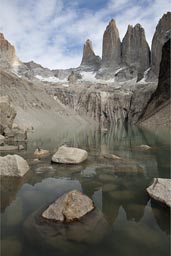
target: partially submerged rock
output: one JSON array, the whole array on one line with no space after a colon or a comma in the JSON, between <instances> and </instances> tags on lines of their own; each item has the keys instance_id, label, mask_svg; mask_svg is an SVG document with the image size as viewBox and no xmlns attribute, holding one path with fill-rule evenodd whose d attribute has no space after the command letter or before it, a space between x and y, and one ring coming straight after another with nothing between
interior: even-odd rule
<instances>
[{"instance_id":1,"label":"partially submerged rock","mask_svg":"<svg viewBox=\"0 0 171 256\"><path fill-rule=\"evenodd\" d=\"M52 162L66 164L78 164L86 160L88 156L88 152L82 149L70 147L64 146L60 146L58 150L52 157Z\"/></svg>"},{"instance_id":2,"label":"partially submerged rock","mask_svg":"<svg viewBox=\"0 0 171 256\"><path fill-rule=\"evenodd\" d=\"M146 150L151 149L151 147L147 145L142 145L135 147L142 150Z\"/></svg>"},{"instance_id":3,"label":"partially submerged rock","mask_svg":"<svg viewBox=\"0 0 171 256\"><path fill-rule=\"evenodd\" d=\"M24 149L23 145L8 145L4 144L6 145L0 146L0 151L13 151L14 149L14 151L18 150L19 151Z\"/></svg>"},{"instance_id":4,"label":"partially submerged rock","mask_svg":"<svg viewBox=\"0 0 171 256\"><path fill-rule=\"evenodd\" d=\"M42 149L38 148L37 148L34 153L35 156L39 158L45 157L49 155L49 151L47 150Z\"/></svg>"},{"instance_id":5,"label":"partially submerged rock","mask_svg":"<svg viewBox=\"0 0 171 256\"><path fill-rule=\"evenodd\" d=\"M26 160L24 160L21 156L17 155L6 155L8 156L0 157L0 175L3 176L16 176L21 177L25 175L28 171L29 170L29 166Z\"/></svg>"},{"instance_id":6,"label":"partially submerged rock","mask_svg":"<svg viewBox=\"0 0 171 256\"><path fill-rule=\"evenodd\" d=\"M83 195L80 191L74 190L66 194L65 194L59 198L53 203L43 212L42 217L46 218L46 219L64 222L70 222L74 220L79 219L94 209L93 201L88 197L85 195Z\"/></svg>"},{"instance_id":7,"label":"partially submerged rock","mask_svg":"<svg viewBox=\"0 0 171 256\"><path fill-rule=\"evenodd\" d=\"M165 204L170 207L171 207L171 179L155 178L154 179L153 184L146 189L151 198L155 199L157 201Z\"/></svg>"},{"instance_id":8,"label":"partially submerged rock","mask_svg":"<svg viewBox=\"0 0 171 256\"><path fill-rule=\"evenodd\" d=\"M103 154L102 156L107 159L117 160L122 159L118 156L113 154Z\"/></svg>"}]
</instances>

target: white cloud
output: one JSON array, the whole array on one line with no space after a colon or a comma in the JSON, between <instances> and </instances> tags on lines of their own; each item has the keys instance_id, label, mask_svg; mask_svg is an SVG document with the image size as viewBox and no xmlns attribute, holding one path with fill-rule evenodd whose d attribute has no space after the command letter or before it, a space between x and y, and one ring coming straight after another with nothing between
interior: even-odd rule
<instances>
[{"instance_id":1,"label":"white cloud","mask_svg":"<svg viewBox=\"0 0 171 256\"><path fill-rule=\"evenodd\" d=\"M80 9L80 0L71 1L67 0L27 0L0 0L0 8L1 12L0 19L0 29L8 40L16 46L17 54L22 61L28 61L32 60L46 67L53 68L62 68L75 67L80 64L82 56L82 49L84 41L88 38L92 39L95 53L101 56L102 48L102 39L104 31L111 18L115 18L122 39L127 29L128 24L134 25L139 22L145 28L147 40L151 45L151 40L155 30L158 21L164 13L170 10L170 0L145 0L139 1L131 0L112 0L104 1L104 8L98 9L90 9L88 8ZM87 0L87 7L89 1Z\"/></svg>"}]
</instances>

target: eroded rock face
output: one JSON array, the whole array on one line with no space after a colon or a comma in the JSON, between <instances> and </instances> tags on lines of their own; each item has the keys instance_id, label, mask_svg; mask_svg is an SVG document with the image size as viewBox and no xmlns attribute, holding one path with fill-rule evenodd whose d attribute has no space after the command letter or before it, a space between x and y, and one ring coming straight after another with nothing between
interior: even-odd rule
<instances>
[{"instance_id":1,"label":"eroded rock face","mask_svg":"<svg viewBox=\"0 0 171 256\"><path fill-rule=\"evenodd\" d=\"M86 160L88 156L88 152L82 149L70 147L64 146L60 146L58 150L52 157L52 161L56 163L67 164L78 164Z\"/></svg>"},{"instance_id":2,"label":"eroded rock face","mask_svg":"<svg viewBox=\"0 0 171 256\"><path fill-rule=\"evenodd\" d=\"M82 87L78 90L77 88L63 88L53 88L49 92L56 96L64 105L68 105L76 111L82 116L87 116L100 123L102 128L106 127L110 124L120 125L124 123L127 117L130 105L131 95L132 97L132 92L122 92L114 90L113 87L108 87L110 86L99 88L93 88L93 86L90 88L86 88Z\"/></svg>"},{"instance_id":3,"label":"eroded rock face","mask_svg":"<svg viewBox=\"0 0 171 256\"><path fill-rule=\"evenodd\" d=\"M151 198L155 199L157 201L165 204L170 207L171 207L171 179L154 178L153 184L149 187L148 186L147 191Z\"/></svg>"},{"instance_id":4,"label":"eroded rock face","mask_svg":"<svg viewBox=\"0 0 171 256\"><path fill-rule=\"evenodd\" d=\"M16 115L16 112L14 108L11 104L8 96L1 96L0 99L0 134L3 134L6 128L7 128L11 129L12 127L13 122Z\"/></svg>"},{"instance_id":5,"label":"eroded rock face","mask_svg":"<svg viewBox=\"0 0 171 256\"><path fill-rule=\"evenodd\" d=\"M79 191L73 190L59 198L53 203L43 212L42 217L46 218L46 219L59 221L64 222L70 222L74 220L78 220L79 219L95 208L91 199L85 195L84 195Z\"/></svg>"},{"instance_id":6,"label":"eroded rock face","mask_svg":"<svg viewBox=\"0 0 171 256\"><path fill-rule=\"evenodd\" d=\"M147 41L146 42L145 32L141 25L139 24L138 24L133 27L134 26L129 25L125 36L123 39L122 44L122 60L123 64L130 66L135 67L140 75L143 76L144 71L148 69L150 64L150 50Z\"/></svg>"},{"instance_id":7,"label":"eroded rock face","mask_svg":"<svg viewBox=\"0 0 171 256\"><path fill-rule=\"evenodd\" d=\"M13 45L12 45L5 39L3 34L1 32L0 34L0 67L7 68L14 67L14 68L18 66L19 64L19 60L16 55L15 53L15 49Z\"/></svg>"},{"instance_id":8,"label":"eroded rock face","mask_svg":"<svg viewBox=\"0 0 171 256\"><path fill-rule=\"evenodd\" d=\"M101 64L101 58L98 56L96 56L93 50L92 42L88 39L85 43L84 45L83 52L83 56L81 64L81 66L85 66L89 67L94 70L100 69L99 68Z\"/></svg>"},{"instance_id":9,"label":"eroded rock face","mask_svg":"<svg viewBox=\"0 0 171 256\"><path fill-rule=\"evenodd\" d=\"M118 30L114 19L112 19L106 29L103 36L103 41L102 60L102 66L105 67L118 67L120 63L121 59L121 44L119 36L119 32Z\"/></svg>"},{"instance_id":10,"label":"eroded rock face","mask_svg":"<svg viewBox=\"0 0 171 256\"><path fill-rule=\"evenodd\" d=\"M21 177L25 175L28 171L29 170L29 166L26 160L24 160L21 156L17 155L6 155L8 156L0 157L0 175L3 176L16 176Z\"/></svg>"},{"instance_id":11,"label":"eroded rock face","mask_svg":"<svg viewBox=\"0 0 171 256\"><path fill-rule=\"evenodd\" d=\"M157 79L158 78L159 72L160 63L162 54L162 48L164 44L171 36L171 12L167 12L167 13L163 15L161 19L159 21L158 25L157 25L155 33L153 37L151 51L151 71L154 75Z\"/></svg>"}]
</instances>

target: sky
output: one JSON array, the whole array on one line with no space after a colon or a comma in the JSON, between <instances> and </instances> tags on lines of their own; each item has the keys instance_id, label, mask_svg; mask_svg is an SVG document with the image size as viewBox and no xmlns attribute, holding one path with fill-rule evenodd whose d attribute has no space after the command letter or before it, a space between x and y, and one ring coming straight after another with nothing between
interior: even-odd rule
<instances>
[{"instance_id":1,"label":"sky","mask_svg":"<svg viewBox=\"0 0 171 256\"><path fill-rule=\"evenodd\" d=\"M120 34L121 41L126 32L128 24L133 25L139 23L144 27L148 43L151 47L151 41L157 24L162 15L171 9L171 5L170 0L82 0L0 0L0 32L4 33L5 38L15 46L18 57L24 62L32 60L44 66L52 69L76 67L81 63L83 46L85 41L89 38L92 41L95 54L101 56L102 54L102 40L105 29L111 19L114 18Z\"/></svg>"}]
</instances>

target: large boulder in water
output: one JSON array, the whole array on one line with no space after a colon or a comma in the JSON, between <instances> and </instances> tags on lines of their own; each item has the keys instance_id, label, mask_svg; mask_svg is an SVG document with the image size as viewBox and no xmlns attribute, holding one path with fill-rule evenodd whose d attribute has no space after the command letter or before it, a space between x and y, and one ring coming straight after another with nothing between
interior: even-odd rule
<instances>
[{"instance_id":1,"label":"large boulder in water","mask_svg":"<svg viewBox=\"0 0 171 256\"><path fill-rule=\"evenodd\" d=\"M86 160L88 156L88 155L87 151L77 148L70 147L64 146L60 146L58 150L52 157L52 162L64 164L78 164Z\"/></svg>"},{"instance_id":2,"label":"large boulder in water","mask_svg":"<svg viewBox=\"0 0 171 256\"><path fill-rule=\"evenodd\" d=\"M79 219L94 209L93 201L88 197L80 192L75 190L73 190L59 198L53 203L43 212L42 217L43 217L50 220L60 221L64 221L69 222L74 220Z\"/></svg>"},{"instance_id":3,"label":"large boulder in water","mask_svg":"<svg viewBox=\"0 0 171 256\"><path fill-rule=\"evenodd\" d=\"M151 198L155 199L157 201L165 204L170 207L171 207L171 179L155 178L152 185L147 188L147 191Z\"/></svg>"},{"instance_id":4,"label":"large boulder in water","mask_svg":"<svg viewBox=\"0 0 171 256\"><path fill-rule=\"evenodd\" d=\"M47 219L42 217L42 208L30 215L24 223L24 233L32 246L41 246L42 250L50 247L56 254L57 250L59 255L63 255L63 253L73 253L75 252L79 254L86 250L88 245L99 243L104 237L107 233L109 229L109 226L104 216L101 211L96 208L85 215L78 221L68 222L64 222L52 220ZM77 210L78 212L79 206Z\"/></svg>"},{"instance_id":5,"label":"large boulder in water","mask_svg":"<svg viewBox=\"0 0 171 256\"><path fill-rule=\"evenodd\" d=\"M2 157L0 155L0 175L3 176L16 176L21 177L25 175L28 171L29 170L29 166L26 160L24 160L21 156L17 155L9 155Z\"/></svg>"}]
</instances>

